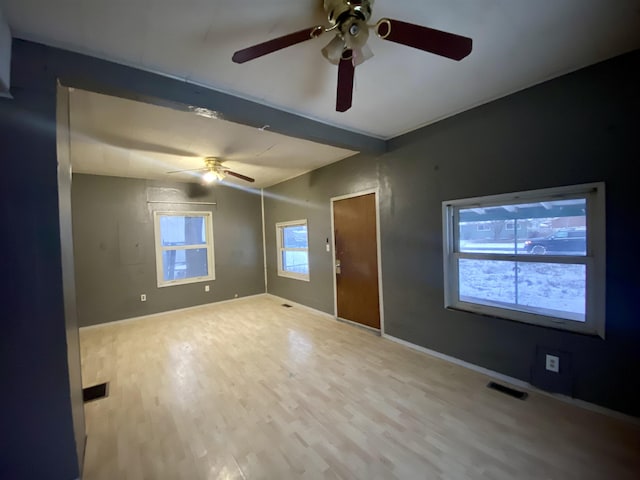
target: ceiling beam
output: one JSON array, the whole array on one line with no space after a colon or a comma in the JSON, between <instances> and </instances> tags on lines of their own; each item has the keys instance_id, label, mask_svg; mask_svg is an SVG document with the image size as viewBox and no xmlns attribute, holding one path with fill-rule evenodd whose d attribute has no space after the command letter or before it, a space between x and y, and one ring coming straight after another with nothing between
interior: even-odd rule
<instances>
[{"instance_id":1,"label":"ceiling beam","mask_svg":"<svg viewBox=\"0 0 640 480\"><path fill-rule=\"evenodd\" d=\"M44 64L47 71L56 75L62 85L194 113L199 114L207 113L221 119L258 128L267 128L272 132L365 153L380 154L387 152L387 142L381 139L343 129L251 101L176 78L93 57L24 40L15 39L14 47L22 58L30 58L32 64ZM38 74L28 70L17 72L19 84L28 84L30 75Z\"/></svg>"}]
</instances>

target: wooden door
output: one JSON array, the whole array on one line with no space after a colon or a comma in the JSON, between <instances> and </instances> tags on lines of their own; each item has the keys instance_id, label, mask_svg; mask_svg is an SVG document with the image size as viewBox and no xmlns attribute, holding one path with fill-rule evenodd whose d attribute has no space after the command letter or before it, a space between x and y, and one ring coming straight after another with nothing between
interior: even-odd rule
<instances>
[{"instance_id":1,"label":"wooden door","mask_svg":"<svg viewBox=\"0 0 640 480\"><path fill-rule=\"evenodd\" d=\"M337 317L356 322L380 330L380 320L378 274L377 239L375 193L333 201L336 269L336 289Z\"/></svg>"}]
</instances>

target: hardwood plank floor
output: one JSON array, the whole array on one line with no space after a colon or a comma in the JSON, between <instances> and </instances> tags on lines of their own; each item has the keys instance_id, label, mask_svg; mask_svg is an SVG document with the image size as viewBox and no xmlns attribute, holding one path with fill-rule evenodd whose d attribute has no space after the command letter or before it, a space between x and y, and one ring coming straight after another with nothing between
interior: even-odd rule
<instances>
[{"instance_id":1,"label":"hardwood plank floor","mask_svg":"<svg viewBox=\"0 0 640 480\"><path fill-rule=\"evenodd\" d=\"M640 469L640 428L533 392L527 401L517 400L486 388L487 377L303 309L282 307L276 299L264 296L251 298L81 331L83 385L110 381L110 397L86 404L87 441L84 480L145 479L452 479L638 480Z\"/></svg>"}]
</instances>

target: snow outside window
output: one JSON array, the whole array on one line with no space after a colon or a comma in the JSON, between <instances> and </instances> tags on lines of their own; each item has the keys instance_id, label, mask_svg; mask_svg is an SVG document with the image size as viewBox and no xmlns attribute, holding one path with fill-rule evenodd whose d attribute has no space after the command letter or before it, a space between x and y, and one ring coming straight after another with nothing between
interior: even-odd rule
<instances>
[{"instance_id":1,"label":"snow outside window","mask_svg":"<svg viewBox=\"0 0 640 480\"><path fill-rule=\"evenodd\" d=\"M605 236L604 183L591 184L443 202L445 297L445 307L480 313L502 318L579 332L604 336L605 268Z\"/></svg>"},{"instance_id":2,"label":"snow outside window","mask_svg":"<svg viewBox=\"0 0 640 480\"><path fill-rule=\"evenodd\" d=\"M212 220L212 212L154 212L154 221L156 256L157 281L158 287L162 287L214 280L214 262Z\"/></svg>"},{"instance_id":3,"label":"snow outside window","mask_svg":"<svg viewBox=\"0 0 640 480\"><path fill-rule=\"evenodd\" d=\"M295 221L277 223L276 226L278 261L278 275L305 281L309 281L308 233L306 220L299 220Z\"/></svg>"}]
</instances>

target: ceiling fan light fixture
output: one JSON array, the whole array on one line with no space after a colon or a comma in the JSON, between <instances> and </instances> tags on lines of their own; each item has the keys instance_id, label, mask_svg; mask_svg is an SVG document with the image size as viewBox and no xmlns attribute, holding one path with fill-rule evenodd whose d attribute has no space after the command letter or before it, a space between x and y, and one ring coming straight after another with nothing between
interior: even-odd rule
<instances>
[{"instance_id":1,"label":"ceiling fan light fixture","mask_svg":"<svg viewBox=\"0 0 640 480\"><path fill-rule=\"evenodd\" d=\"M219 179L215 172L214 172L210 170L205 173L202 178L203 180L206 184L210 184L214 182L215 180Z\"/></svg>"},{"instance_id":2,"label":"ceiling fan light fixture","mask_svg":"<svg viewBox=\"0 0 640 480\"><path fill-rule=\"evenodd\" d=\"M353 61L355 67L361 64L365 61L373 57L374 55L371 49L366 44L359 48L355 48L353 51Z\"/></svg>"},{"instance_id":3,"label":"ceiling fan light fixture","mask_svg":"<svg viewBox=\"0 0 640 480\"><path fill-rule=\"evenodd\" d=\"M343 39L340 34L336 34L334 38L321 50L322 54L331 64L337 65L341 59L342 53L345 47L345 43Z\"/></svg>"}]
</instances>

